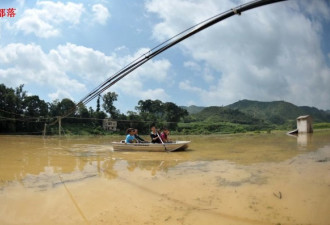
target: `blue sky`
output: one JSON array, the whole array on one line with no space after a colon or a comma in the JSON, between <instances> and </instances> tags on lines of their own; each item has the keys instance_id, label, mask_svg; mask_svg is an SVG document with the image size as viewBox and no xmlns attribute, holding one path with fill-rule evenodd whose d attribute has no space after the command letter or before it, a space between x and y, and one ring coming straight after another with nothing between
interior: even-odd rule
<instances>
[{"instance_id":1,"label":"blue sky","mask_svg":"<svg viewBox=\"0 0 330 225\"><path fill-rule=\"evenodd\" d=\"M330 109L330 5L328 1L292 0L258 8L230 18L203 31L156 57L110 88L118 94L117 108L124 113L134 109L140 99L157 99L174 102L178 105L197 105L201 106L220 105L227 105L243 99L266 101L284 100L299 105L315 106L321 109ZM5 0L0 2L0 8L16 8L16 16L12 18L6 17L0 18L0 82L12 88L24 83L29 94L35 94L49 102L67 97L77 102L103 81L134 59L158 44L185 29L205 19L248 1L236 0L158 0L134 1L130 0L46 1ZM94 107L95 101L90 104Z\"/></svg>"}]
</instances>

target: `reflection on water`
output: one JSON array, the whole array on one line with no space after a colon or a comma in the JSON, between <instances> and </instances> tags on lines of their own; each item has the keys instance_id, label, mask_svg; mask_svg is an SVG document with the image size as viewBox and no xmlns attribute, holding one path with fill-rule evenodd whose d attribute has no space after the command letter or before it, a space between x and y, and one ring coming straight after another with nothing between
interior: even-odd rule
<instances>
[{"instance_id":1,"label":"reflection on water","mask_svg":"<svg viewBox=\"0 0 330 225\"><path fill-rule=\"evenodd\" d=\"M298 147L302 147L302 149L304 149L308 147L312 142L312 138L313 134L311 133L299 133L297 136L297 141Z\"/></svg>"},{"instance_id":2,"label":"reflection on water","mask_svg":"<svg viewBox=\"0 0 330 225\"><path fill-rule=\"evenodd\" d=\"M280 133L201 136L178 136L173 139L192 141L187 151L170 153L162 152L112 152L111 142L122 137L73 137L67 138L19 136L0 136L0 202L4 203L0 208L0 224L10 224L18 217L12 213L7 213L12 206L27 224L79 224L83 223L101 224L105 223L126 224L140 223L175 224L199 224L204 223L217 224L219 219L228 224L299 224L326 224L330 216L321 214L330 210L330 200L324 197L330 194L330 176L325 174L330 174L330 131L319 131L312 134L307 134L293 137ZM52 213L59 203L52 197L55 193L59 200L73 202L72 209L56 212L67 217L56 217L52 222L48 214ZM49 201L43 209L44 217L40 217L40 208L26 210L25 201L30 200ZM310 218L300 213L313 209L314 205L319 205L318 214L325 219ZM137 218L128 221L126 213L119 211L121 205ZM149 206L138 210L138 206L132 206L136 198ZM104 214L93 213L93 208L109 212ZM96 199L100 200L92 207L87 203ZM281 199L274 202L274 196L278 196L281 191ZM79 205L75 199L79 196L83 197ZM116 218L108 216L116 212L120 214ZM39 219L31 219L34 212ZM297 207L298 202L307 204ZM89 219L85 214L87 210L90 214ZM155 216L166 214L165 218ZM109 207L108 201L115 202ZM17 198L10 198L14 193ZM259 192L255 195L257 187ZM292 198L286 198L290 194Z\"/></svg>"}]
</instances>

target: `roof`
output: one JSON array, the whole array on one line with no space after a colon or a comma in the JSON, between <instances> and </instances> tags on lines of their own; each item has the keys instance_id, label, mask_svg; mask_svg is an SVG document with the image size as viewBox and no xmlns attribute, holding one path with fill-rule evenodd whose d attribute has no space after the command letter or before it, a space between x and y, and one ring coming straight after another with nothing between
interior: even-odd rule
<instances>
[{"instance_id":1,"label":"roof","mask_svg":"<svg viewBox=\"0 0 330 225\"><path fill-rule=\"evenodd\" d=\"M302 115L304 116L299 116L297 119L297 120L310 118L312 116L308 115Z\"/></svg>"}]
</instances>

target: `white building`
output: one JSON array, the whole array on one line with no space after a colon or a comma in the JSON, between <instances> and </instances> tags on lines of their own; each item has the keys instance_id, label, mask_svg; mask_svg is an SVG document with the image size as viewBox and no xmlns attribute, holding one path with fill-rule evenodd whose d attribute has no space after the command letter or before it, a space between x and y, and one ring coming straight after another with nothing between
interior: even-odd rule
<instances>
[{"instance_id":1,"label":"white building","mask_svg":"<svg viewBox=\"0 0 330 225\"><path fill-rule=\"evenodd\" d=\"M109 119L103 119L103 128L104 130L115 131L117 130L117 121L116 121Z\"/></svg>"},{"instance_id":2,"label":"white building","mask_svg":"<svg viewBox=\"0 0 330 225\"><path fill-rule=\"evenodd\" d=\"M299 116L297 119L297 125L298 133L312 133L313 131L312 123L313 123L312 117L308 115L303 115L305 116Z\"/></svg>"}]
</instances>

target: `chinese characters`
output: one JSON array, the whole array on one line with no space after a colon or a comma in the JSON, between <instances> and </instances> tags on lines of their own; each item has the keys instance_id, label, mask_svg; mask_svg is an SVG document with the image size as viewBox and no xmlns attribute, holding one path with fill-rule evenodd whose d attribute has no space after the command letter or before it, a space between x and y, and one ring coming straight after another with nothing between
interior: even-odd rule
<instances>
[{"instance_id":1,"label":"chinese characters","mask_svg":"<svg viewBox=\"0 0 330 225\"><path fill-rule=\"evenodd\" d=\"M0 18L7 17L15 17L16 13L15 12L16 9L15 8L11 8L5 9L0 8Z\"/></svg>"}]
</instances>

